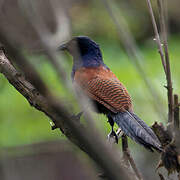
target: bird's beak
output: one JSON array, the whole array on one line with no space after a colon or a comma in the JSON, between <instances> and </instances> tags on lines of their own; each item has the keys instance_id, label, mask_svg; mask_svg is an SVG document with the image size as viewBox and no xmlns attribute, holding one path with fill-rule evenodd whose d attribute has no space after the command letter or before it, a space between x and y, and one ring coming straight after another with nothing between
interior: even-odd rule
<instances>
[{"instance_id":1,"label":"bird's beak","mask_svg":"<svg viewBox=\"0 0 180 180\"><path fill-rule=\"evenodd\" d=\"M61 45L58 47L58 50L64 51L67 50L67 44L66 43Z\"/></svg>"}]
</instances>

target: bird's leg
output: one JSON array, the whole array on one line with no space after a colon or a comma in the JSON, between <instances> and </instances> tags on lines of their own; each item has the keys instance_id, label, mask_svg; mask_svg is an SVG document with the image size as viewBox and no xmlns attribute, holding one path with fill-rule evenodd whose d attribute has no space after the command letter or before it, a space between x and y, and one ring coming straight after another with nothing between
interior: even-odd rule
<instances>
[{"instance_id":1,"label":"bird's leg","mask_svg":"<svg viewBox=\"0 0 180 180\"><path fill-rule=\"evenodd\" d=\"M114 138L116 143L118 144L118 137L116 133L113 128L114 126L114 122L112 118L108 117L108 122L110 123L111 127L112 128L110 133L108 134L108 138L110 141L110 138Z\"/></svg>"}]
</instances>

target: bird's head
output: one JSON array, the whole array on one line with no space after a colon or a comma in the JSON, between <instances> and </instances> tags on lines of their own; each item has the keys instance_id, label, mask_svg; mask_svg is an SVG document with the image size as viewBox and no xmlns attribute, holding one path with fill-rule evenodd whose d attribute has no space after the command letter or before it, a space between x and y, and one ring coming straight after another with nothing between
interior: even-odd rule
<instances>
[{"instance_id":1,"label":"bird's head","mask_svg":"<svg viewBox=\"0 0 180 180\"><path fill-rule=\"evenodd\" d=\"M59 50L65 50L69 52L73 57L74 63L75 65L88 67L93 66L91 67L98 66L103 62L102 57L102 55L98 44L92 40L88 37L84 36L77 36L79 37L74 37L73 39L66 43L61 45L59 48Z\"/></svg>"}]
</instances>

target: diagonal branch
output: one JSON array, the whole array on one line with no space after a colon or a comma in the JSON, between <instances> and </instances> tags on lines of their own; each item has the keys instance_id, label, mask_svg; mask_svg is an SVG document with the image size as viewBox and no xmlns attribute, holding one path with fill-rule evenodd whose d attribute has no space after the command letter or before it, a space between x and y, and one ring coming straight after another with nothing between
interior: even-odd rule
<instances>
[{"instance_id":1,"label":"diagonal branch","mask_svg":"<svg viewBox=\"0 0 180 180\"><path fill-rule=\"evenodd\" d=\"M8 80L28 101L32 106L39 110L43 112L52 119L56 126L61 129L63 133L67 136L69 140L75 144L82 150L86 152L104 171L109 179L113 179L118 180L119 178L119 174L121 174L122 179L131 179L127 171L123 169L120 163L119 154L111 148L106 144L104 142L99 134L92 129L86 128L78 122L72 119L68 111L61 105L59 101L50 98L42 95L31 83L26 80L24 76L19 73L12 65L1 50L0 53L0 71Z\"/></svg>"}]
</instances>

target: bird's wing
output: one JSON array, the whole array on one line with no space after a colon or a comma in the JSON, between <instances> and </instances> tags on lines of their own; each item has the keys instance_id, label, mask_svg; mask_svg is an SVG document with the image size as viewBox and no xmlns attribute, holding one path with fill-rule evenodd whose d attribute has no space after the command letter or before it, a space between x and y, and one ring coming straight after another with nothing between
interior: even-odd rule
<instances>
[{"instance_id":1,"label":"bird's wing","mask_svg":"<svg viewBox=\"0 0 180 180\"><path fill-rule=\"evenodd\" d=\"M131 100L129 95L126 89L118 80L114 79L105 79L95 78L97 79L93 79L88 82L86 87L89 95L100 103L114 112L125 111L123 110L128 110L131 105Z\"/></svg>"},{"instance_id":2,"label":"bird's wing","mask_svg":"<svg viewBox=\"0 0 180 180\"><path fill-rule=\"evenodd\" d=\"M81 75L81 79L79 82L77 78L77 81L76 81L90 98L97 101L113 112L116 113L121 111L130 110L132 109L131 99L126 89L120 81L114 76L104 76L99 75L95 77L89 79L87 78L82 78L83 76Z\"/></svg>"}]
</instances>

